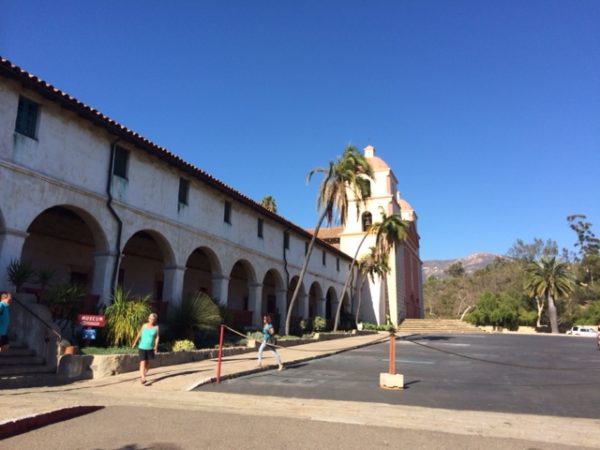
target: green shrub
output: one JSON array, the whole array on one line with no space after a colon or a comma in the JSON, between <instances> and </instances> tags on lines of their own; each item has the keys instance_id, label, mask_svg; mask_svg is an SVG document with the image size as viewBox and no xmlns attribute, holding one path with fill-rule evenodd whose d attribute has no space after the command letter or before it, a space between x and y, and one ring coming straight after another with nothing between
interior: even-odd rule
<instances>
[{"instance_id":1,"label":"green shrub","mask_svg":"<svg viewBox=\"0 0 600 450\"><path fill-rule=\"evenodd\" d=\"M323 317L319 316L317 316L313 318L312 324L312 328L314 332L320 332L325 330L326 328L326 321Z\"/></svg>"},{"instance_id":2,"label":"green shrub","mask_svg":"<svg viewBox=\"0 0 600 450\"><path fill-rule=\"evenodd\" d=\"M173 352L191 351L196 349L196 348L193 342L189 340L185 339L186 340L178 340L173 342L171 350Z\"/></svg>"},{"instance_id":3,"label":"green shrub","mask_svg":"<svg viewBox=\"0 0 600 450\"><path fill-rule=\"evenodd\" d=\"M107 334L107 338L110 345L117 346L127 345L131 346L141 326L147 319L151 311L148 301L150 297L149 295L143 297L131 299L129 298L129 292L125 293L121 288L117 288L112 298L112 302L105 310Z\"/></svg>"},{"instance_id":4,"label":"green shrub","mask_svg":"<svg viewBox=\"0 0 600 450\"><path fill-rule=\"evenodd\" d=\"M169 325L174 337L193 340L196 331L214 331L221 322L221 314L219 308L207 294L199 292L186 296L178 307L174 308L169 319Z\"/></svg>"},{"instance_id":5,"label":"green shrub","mask_svg":"<svg viewBox=\"0 0 600 450\"><path fill-rule=\"evenodd\" d=\"M387 324L378 324L366 322L363 322L363 330L376 331L392 331L396 328L391 323Z\"/></svg>"}]
</instances>

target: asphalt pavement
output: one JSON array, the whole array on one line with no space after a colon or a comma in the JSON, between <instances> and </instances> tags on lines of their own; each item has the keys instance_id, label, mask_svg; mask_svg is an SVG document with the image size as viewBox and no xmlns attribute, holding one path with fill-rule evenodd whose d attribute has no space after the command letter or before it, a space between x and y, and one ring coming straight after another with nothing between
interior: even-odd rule
<instances>
[{"instance_id":1,"label":"asphalt pavement","mask_svg":"<svg viewBox=\"0 0 600 450\"><path fill-rule=\"evenodd\" d=\"M376 344L385 334L323 341L279 350L287 369L277 373L272 355L265 353L267 367L257 368L255 352L225 358L222 370L222 384L214 385L216 362L211 360L150 370L150 386L142 386L135 373L75 383L66 386L0 391L0 432L10 431L11 424L35 424L35 417L56 417L75 406L94 406L99 410L67 420L62 420L0 441L0 448L61 449L82 448L133 449L150 448L262 448L266 445L277 448L520 448L525 449L600 448L600 421L594 413L574 416L568 411L547 411L549 403L543 399L573 384L594 386L594 378L570 381L562 386L564 367L587 367L597 380L598 352L586 353L584 340L566 337L485 335L420 337L419 342L438 346L437 350L410 343L397 342L397 370L405 375L407 389L400 391L383 391L378 388L378 373L387 369L385 345ZM510 373L519 365L554 365L551 372L533 372L524 384L540 383L540 391L548 391L536 401L538 413L493 408L480 395L497 387L477 372L499 364L482 361L493 357L509 365L496 375L506 386L505 394L516 387ZM466 385L482 384L476 395L465 401L464 408L445 402L443 394L458 389L460 379ZM281 383L263 383L262 392L235 392L236 386L251 385L248 381L269 377ZM580 390L577 402L592 394L590 403L599 403L590 391ZM432 397L439 397L435 404L420 404ZM301 396L299 392L313 390L315 394ZM514 394L509 401L491 403L514 404ZM300 372L305 368L314 371L306 376ZM507 355L501 354L503 348L512 349ZM369 372L362 373L361 366L370 367Z\"/></svg>"}]
</instances>

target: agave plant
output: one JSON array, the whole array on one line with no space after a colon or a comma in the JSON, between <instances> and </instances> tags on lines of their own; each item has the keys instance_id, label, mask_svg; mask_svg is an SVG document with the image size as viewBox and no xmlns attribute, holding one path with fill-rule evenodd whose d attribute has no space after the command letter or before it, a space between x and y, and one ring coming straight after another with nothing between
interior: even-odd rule
<instances>
[{"instance_id":1,"label":"agave plant","mask_svg":"<svg viewBox=\"0 0 600 450\"><path fill-rule=\"evenodd\" d=\"M206 293L197 292L186 296L178 307L174 308L169 320L170 328L175 336L193 340L195 331L213 331L221 322L221 316L219 308Z\"/></svg>"},{"instance_id":2,"label":"agave plant","mask_svg":"<svg viewBox=\"0 0 600 450\"><path fill-rule=\"evenodd\" d=\"M149 303L150 295L134 298L130 298L130 292L124 292L119 286L112 297L112 303L105 310L107 333L107 337L109 344L116 346L124 345L128 346L132 345L139 329L151 312Z\"/></svg>"},{"instance_id":3,"label":"agave plant","mask_svg":"<svg viewBox=\"0 0 600 450\"><path fill-rule=\"evenodd\" d=\"M29 281L35 273L33 269L27 262L23 262L17 259L12 259L7 268L7 275L10 282L14 285L17 292L21 289L23 285Z\"/></svg>"}]
</instances>

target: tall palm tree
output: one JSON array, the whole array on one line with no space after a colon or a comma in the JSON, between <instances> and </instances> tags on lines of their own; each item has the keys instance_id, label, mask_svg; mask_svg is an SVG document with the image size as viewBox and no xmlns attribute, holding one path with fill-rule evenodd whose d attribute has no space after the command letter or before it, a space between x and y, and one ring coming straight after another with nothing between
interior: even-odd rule
<instances>
[{"instance_id":1,"label":"tall palm tree","mask_svg":"<svg viewBox=\"0 0 600 450\"><path fill-rule=\"evenodd\" d=\"M272 196L268 195L265 195L261 200L259 203L260 205L269 211L273 213L277 213L277 206L275 200Z\"/></svg>"},{"instance_id":2,"label":"tall palm tree","mask_svg":"<svg viewBox=\"0 0 600 450\"><path fill-rule=\"evenodd\" d=\"M358 269L362 276L357 280L358 284L357 291L358 301L355 319L356 326L358 326L359 317L362 299L362 290L368 276L374 284L375 276L382 279L385 273L389 272L389 267L385 261L378 257L375 247L370 247L369 253L363 256L358 262Z\"/></svg>"},{"instance_id":3,"label":"tall palm tree","mask_svg":"<svg viewBox=\"0 0 600 450\"><path fill-rule=\"evenodd\" d=\"M570 294L573 290L573 277L570 271L568 263L559 261L554 257L542 257L539 262L532 262L527 268L527 278L525 284L526 290L530 296L541 298L546 300L548 304L548 313L553 334L558 333L558 326L556 306L555 301Z\"/></svg>"},{"instance_id":4,"label":"tall palm tree","mask_svg":"<svg viewBox=\"0 0 600 450\"><path fill-rule=\"evenodd\" d=\"M337 158L336 162L330 162L328 167L312 169L308 175L308 182L317 173L324 174L320 186L317 201L317 207L321 212L308 247L298 281L291 297L286 315L285 334L289 334L291 315L303 281L318 232L324 221L328 224L332 224L335 220L344 226L347 218L349 205L348 190L352 192L355 198L363 202L367 195L369 187L369 180L374 177L372 168L364 156L353 146L347 146L342 156ZM357 217L360 212L357 205Z\"/></svg>"},{"instance_id":5,"label":"tall palm tree","mask_svg":"<svg viewBox=\"0 0 600 450\"><path fill-rule=\"evenodd\" d=\"M376 235L376 254L387 266L390 254L392 250L407 238L407 231L409 226L408 222L402 220L399 214L395 213L388 216L382 208L380 208L381 220L373 225L373 231ZM389 299L389 295L387 291L387 274L389 270L384 272L382 281L384 292L386 321L390 320L389 316L390 310Z\"/></svg>"}]
</instances>

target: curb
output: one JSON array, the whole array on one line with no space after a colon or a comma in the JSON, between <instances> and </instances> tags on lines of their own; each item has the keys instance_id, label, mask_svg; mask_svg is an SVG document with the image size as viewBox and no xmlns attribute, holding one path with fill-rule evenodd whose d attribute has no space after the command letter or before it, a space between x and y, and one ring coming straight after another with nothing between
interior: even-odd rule
<instances>
[{"instance_id":1,"label":"curb","mask_svg":"<svg viewBox=\"0 0 600 450\"><path fill-rule=\"evenodd\" d=\"M0 424L0 440L1 440L39 428L59 422L81 416L104 408L104 406L75 406L60 409L44 413L14 419Z\"/></svg>"}]
</instances>

